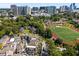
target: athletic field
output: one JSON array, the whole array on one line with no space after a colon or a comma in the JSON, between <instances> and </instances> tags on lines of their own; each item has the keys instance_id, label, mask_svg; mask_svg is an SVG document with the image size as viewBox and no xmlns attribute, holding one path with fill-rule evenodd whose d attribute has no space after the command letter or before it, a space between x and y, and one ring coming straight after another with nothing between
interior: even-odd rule
<instances>
[{"instance_id":1,"label":"athletic field","mask_svg":"<svg viewBox=\"0 0 79 59\"><path fill-rule=\"evenodd\" d=\"M78 39L79 37L79 32L75 32L74 30L64 27L54 27L56 28L52 28L52 32L56 33L57 36L67 42L69 41L73 41Z\"/></svg>"}]
</instances>

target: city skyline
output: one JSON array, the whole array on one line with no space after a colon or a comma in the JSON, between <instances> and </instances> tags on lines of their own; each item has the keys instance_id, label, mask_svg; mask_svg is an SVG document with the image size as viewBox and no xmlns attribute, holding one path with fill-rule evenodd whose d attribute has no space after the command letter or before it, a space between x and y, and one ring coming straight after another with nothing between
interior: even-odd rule
<instances>
[{"instance_id":1,"label":"city skyline","mask_svg":"<svg viewBox=\"0 0 79 59\"><path fill-rule=\"evenodd\" d=\"M7 3L9 4L5 3L1 3L0 6L0 8L10 8L11 5L23 6L27 6L26 5L32 8L32 7L36 7L45 6L56 6L58 8L61 6L65 6L65 5L70 7L71 3L13 3L15 4ZM79 3L75 3L76 7L79 8Z\"/></svg>"}]
</instances>

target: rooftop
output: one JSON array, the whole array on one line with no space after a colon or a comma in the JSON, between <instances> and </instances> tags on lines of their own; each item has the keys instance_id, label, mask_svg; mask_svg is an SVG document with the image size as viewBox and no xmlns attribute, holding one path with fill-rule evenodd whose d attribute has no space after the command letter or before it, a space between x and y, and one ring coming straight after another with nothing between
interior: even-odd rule
<instances>
[{"instance_id":1,"label":"rooftop","mask_svg":"<svg viewBox=\"0 0 79 59\"><path fill-rule=\"evenodd\" d=\"M9 40L10 37L6 35L4 36L0 39L0 43L4 43L2 42Z\"/></svg>"},{"instance_id":2,"label":"rooftop","mask_svg":"<svg viewBox=\"0 0 79 59\"><path fill-rule=\"evenodd\" d=\"M36 46L27 46L27 48L36 48Z\"/></svg>"}]
</instances>

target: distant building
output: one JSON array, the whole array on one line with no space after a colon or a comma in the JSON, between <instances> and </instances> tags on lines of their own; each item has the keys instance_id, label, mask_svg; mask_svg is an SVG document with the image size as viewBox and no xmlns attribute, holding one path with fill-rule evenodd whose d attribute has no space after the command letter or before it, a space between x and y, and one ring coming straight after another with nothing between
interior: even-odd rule
<instances>
[{"instance_id":1,"label":"distant building","mask_svg":"<svg viewBox=\"0 0 79 59\"><path fill-rule=\"evenodd\" d=\"M8 16L8 14L10 10L9 8L1 8L0 11L0 16Z\"/></svg>"},{"instance_id":2,"label":"distant building","mask_svg":"<svg viewBox=\"0 0 79 59\"><path fill-rule=\"evenodd\" d=\"M60 6L60 12L65 12L70 11L69 7L67 6Z\"/></svg>"},{"instance_id":3,"label":"distant building","mask_svg":"<svg viewBox=\"0 0 79 59\"><path fill-rule=\"evenodd\" d=\"M50 16L54 14L58 13L58 11L56 11L56 7L54 6L43 6L39 8L35 7L32 8L32 16Z\"/></svg>"},{"instance_id":4,"label":"distant building","mask_svg":"<svg viewBox=\"0 0 79 59\"><path fill-rule=\"evenodd\" d=\"M56 7L54 6L48 6L47 11L48 9L48 14L52 15L55 14L56 10Z\"/></svg>"},{"instance_id":5,"label":"distant building","mask_svg":"<svg viewBox=\"0 0 79 59\"><path fill-rule=\"evenodd\" d=\"M13 13L14 16L17 16L18 14L18 9L16 5L11 5L11 9Z\"/></svg>"},{"instance_id":6,"label":"distant building","mask_svg":"<svg viewBox=\"0 0 79 59\"><path fill-rule=\"evenodd\" d=\"M18 15L24 15L31 14L31 10L30 7L26 6L19 6L18 9Z\"/></svg>"},{"instance_id":7,"label":"distant building","mask_svg":"<svg viewBox=\"0 0 79 59\"><path fill-rule=\"evenodd\" d=\"M70 5L70 9L71 11L76 9L75 3L73 3Z\"/></svg>"},{"instance_id":8,"label":"distant building","mask_svg":"<svg viewBox=\"0 0 79 59\"><path fill-rule=\"evenodd\" d=\"M79 8L74 9L76 10L72 10L72 12L76 12L79 13Z\"/></svg>"},{"instance_id":9,"label":"distant building","mask_svg":"<svg viewBox=\"0 0 79 59\"><path fill-rule=\"evenodd\" d=\"M38 7L34 7L33 6L32 11L38 11L40 9Z\"/></svg>"},{"instance_id":10,"label":"distant building","mask_svg":"<svg viewBox=\"0 0 79 59\"><path fill-rule=\"evenodd\" d=\"M23 15L24 16L28 14L31 14L31 8L27 6L21 6L11 5L11 9L13 13L14 16L19 16Z\"/></svg>"},{"instance_id":11,"label":"distant building","mask_svg":"<svg viewBox=\"0 0 79 59\"><path fill-rule=\"evenodd\" d=\"M47 6L43 6L42 8L41 6L39 10L44 13L47 13L48 11L47 7L48 8Z\"/></svg>"},{"instance_id":12,"label":"distant building","mask_svg":"<svg viewBox=\"0 0 79 59\"><path fill-rule=\"evenodd\" d=\"M39 12L39 8L37 7L33 7L31 10L32 15L33 14L37 14Z\"/></svg>"},{"instance_id":13,"label":"distant building","mask_svg":"<svg viewBox=\"0 0 79 59\"><path fill-rule=\"evenodd\" d=\"M31 15L31 8L29 7L27 7L27 15Z\"/></svg>"},{"instance_id":14,"label":"distant building","mask_svg":"<svg viewBox=\"0 0 79 59\"><path fill-rule=\"evenodd\" d=\"M1 14L1 16L8 16L8 12L7 11L3 11Z\"/></svg>"},{"instance_id":15,"label":"distant building","mask_svg":"<svg viewBox=\"0 0 79 59\"><path fill-rule=\"evenodd\" d=\"M18 9L18 13L19 17L21 15L26 15L25 11L26 11L25 7L21 6L19 6Z\"/></svg>"},{"instance_id":16,"label":"distant building","mask_svg":"<svg viewBox=\"0 0 79 59\"><path fill-rule=\"evenodd\" d=\"M55 14L58 14L59 13L59 9L56 9Z\"/></svg>"}]
</instances>

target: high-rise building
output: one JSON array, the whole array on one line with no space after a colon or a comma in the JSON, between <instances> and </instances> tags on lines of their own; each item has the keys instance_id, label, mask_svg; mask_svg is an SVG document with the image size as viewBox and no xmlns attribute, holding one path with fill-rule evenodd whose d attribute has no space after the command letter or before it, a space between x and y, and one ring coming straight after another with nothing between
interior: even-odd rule
<instances>
[{"instance_id":1,"label":"high-rise building","mask_svg":"<svg viewBox=\"0 0 79 59\"><path fill-rule=\"evenodd\" d=\"M27 6L27 13L25 13L31 15L31 8Z\"/></svg>"},{"instance_id":2,"label":"high-rise building","mask_svg":"<svg viewBox=\"0 0 79 59\"><path fill-rule=\"evenodd\" d=\"M27 6L19 6L18 9L18 15L26 15L31 14L31 8Z\"/></svg>"},{"instance_id":3,"label":"high-rise building","mask_svg":"<svg viewBox=\"0 0 79 59\"><path fill-rule=\"evenodd\" d=\"M52 15L55 14L56 10L56 7L54 6L49 6L47 7L48 13L48 14Z\"/></svg>"},{"instance_id":4,"label":"high-rise building","mask_svg":"<svg viewBox=\"0 0 79 59\"><path fill-rule=\"evenodd\" d=\"M40 9L38 7L34 7L33 6L32 11L38 11Z\"/></svg>"},{"instance_id":5,"label":"high-rise building","mask_svg":"<svg viewBox=\"0 0 79 59\"><path fill-rule=\"evenodd\" d=\"M72 3L70 6L70 10L75 10L76 8L75 3Z\"/></svg>"},{"instance_id":6,"label":"high-rise building","mask_svg":"<svg viewBox=\"0 0 79 59\"><path fill-rule=\"evenodd\" d=\"M60 6L60 12L64 12L67 11L65 12L70 11L69 7L67 6Z\"/></svg>"},{"instance_id":7,"label":"high-rise building","mask_svg":"<svg viewBox=\"0 0 79 59\"><path fill-rule=\"evenodd\" d=\"M48 7L46 6L42 6L44 7L40 7L39 10L42 12L47 13L48 11Z\"/></svg>"},{"instance_id":8,"label":"high-rise building","mask_svg":"<svg viewBox=\"0 0 79 59\"><path fill-rule=\"evenodd\" d=\"M39 12L39 8L37 7L33 7L31 10L32 15L33 14L37 14Z\"/></svg>"},{"instance_id":9,"label":"high-rise building","mask_svg":"<svg viewBox=\"0 0 79 59\"><path fill-rule=\"evenodd\" d=\"M27 6L21 6L11 5L11 9L13 12L14 17L15 16L19 16L23 15L24 17L24 15L31 14L31 8Z\"/></svg>"},{"instance_id":10,"label":"high-rise building","mask_svg":"<svg viewBox=\"0 0 79 59\"><path fill-rule=\"evenodd\" d=\"M11 5L11 9L13 13L14 16L17 16L18 14L18 9L16 5Z\"/></svg>"},{"instance_id":11,"label":"high-rise building","mask_svg":"<svg viewBox=\"0 0 79 59\"><path fill-rule=\"evenodd\" d=\"M25 13L26 9L22 6L19 6L18 9L18 15L26 15L26 11Z\"/></svg>"}]
</instances>

